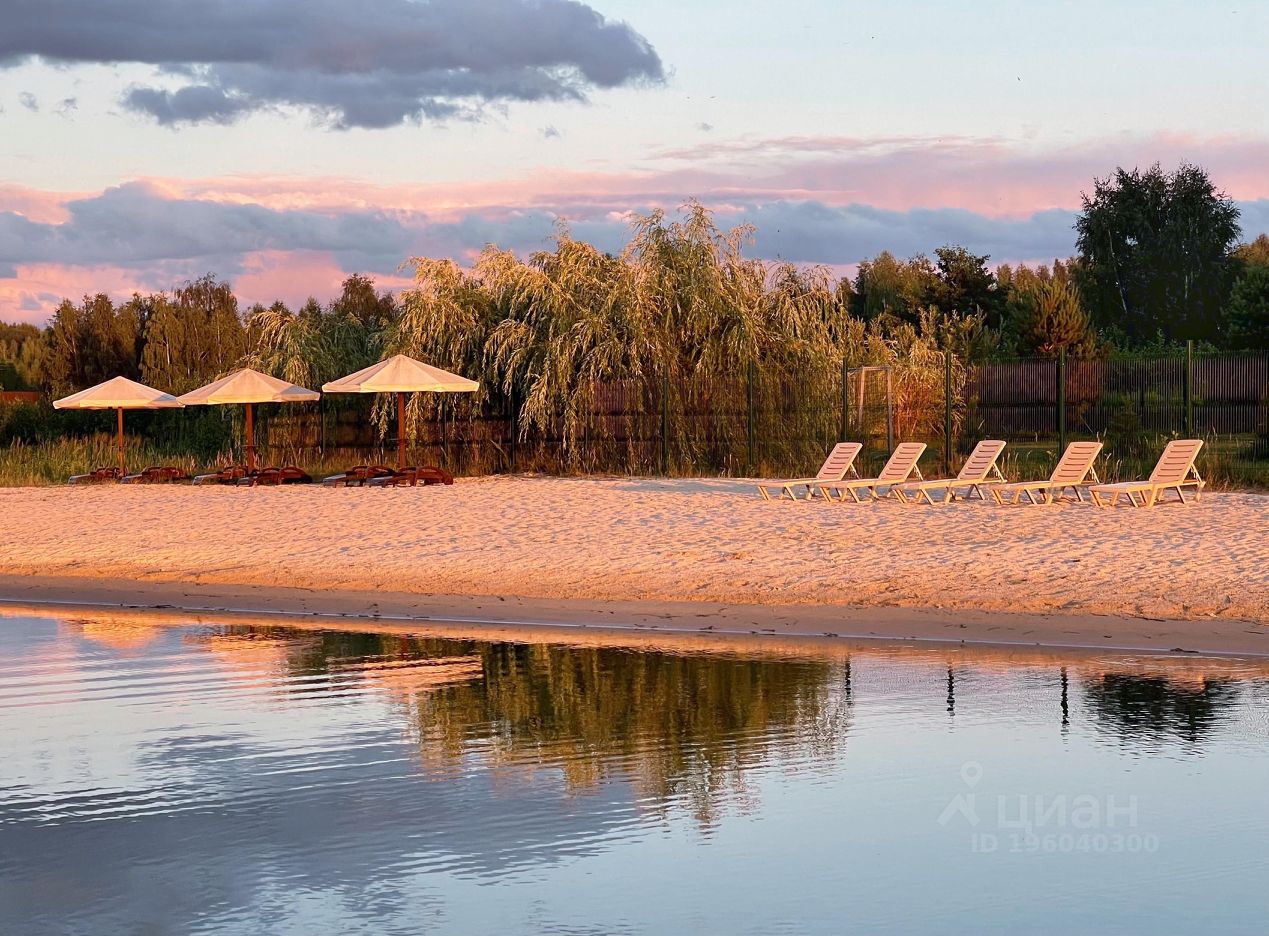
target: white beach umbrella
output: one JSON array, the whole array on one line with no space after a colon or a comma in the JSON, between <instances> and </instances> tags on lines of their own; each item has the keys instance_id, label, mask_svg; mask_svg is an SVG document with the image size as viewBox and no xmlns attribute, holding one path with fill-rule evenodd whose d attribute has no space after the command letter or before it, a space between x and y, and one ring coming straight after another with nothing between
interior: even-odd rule
<instances>
[{"instance_id":1,"label":"white beach umbrella","mask_svg":"<svg viewBox=\"0 0 1269 936\"><path fill-rule=\"evenodd\" d=\"M255 452L253 418L253 405L259 403L284 402L302 402L319 400L320 395L316 392L249 368L245 368L183 395L178 400L184 405L244 404L246 421L245 429L246 439L247 469L252 473L255 469Z\"/></svg>"},{"instance_id":2,"label":"white beach umbrella","mask_svg":"<svg viewBox=\"0 0 1269 936\"><path fill-rule=\"evenodd\" d=\"M347 376L323 385L322 390L327 393L395 393L397 398L398 424L398 469L404 469L406 460L405 423L405 394L415 392L476 392L479 388L479 383L406 356L399 354Z\"/></svg>"},{"instance_id":3,"label":"white beach umbrella","mask_svg":"<svg viewBox=\"0 0 1269 936\"><path fill-rule=\"evenodd\" d=\"M125 447L123 421L123 409L146 409L179 408L183 405L175 396L120 376L57 400L53 404L56 409L71 409L92 410L117 409L117 421L119 468L121 477L125 472Z\"/></svg>"}]
</instances>

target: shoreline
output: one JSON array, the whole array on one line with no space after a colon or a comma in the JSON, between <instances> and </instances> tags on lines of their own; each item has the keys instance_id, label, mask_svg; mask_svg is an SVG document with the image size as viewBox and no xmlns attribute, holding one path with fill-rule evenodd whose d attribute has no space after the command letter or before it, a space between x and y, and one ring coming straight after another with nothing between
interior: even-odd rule
<instances>
[{"instance_id":1,"label":"shoreline","mask_svg":"<svg viewBox=\"0 0 1269 936\"><path fill-rule=\"evenodd\" d=\"M1255 622L1232 619L1176 620L1096 614L1007 612L964 609L829 605L729 604L689 601L624 601L487 596L431 595L403 592L164 581L124 581L85 577L0 574L0 615L95 612L164 617L194 616L295 627L419 633L485 640L590 642L639 647L682 645L700 649L838 648L848 645L994 650L1009 654L1075 655L1144 653L1156 658L1233 657L1269 658L1269 629Z\"/></svg>"},{"instance_id":2,"label":"shoreline","mask_svg":"<svg viewBox=\"0 0 1269 936\"><path fill-rule=\"evenodd\" d=\"M585 630L807 640L905 640L1161 653L1269 654L1269 496L1206 494L1199 505L1106 509L1070 502L1043 507L1000 507L978 500L946 506L763 501L751 482L728 479L565 479L498 476L444 487L391 489L122 487L0 490L0 597L21 601L180 608L192 612L322 615L337 620L399 620L405 627L444 620L451 626Z\"/></svg>"}]
</instances>

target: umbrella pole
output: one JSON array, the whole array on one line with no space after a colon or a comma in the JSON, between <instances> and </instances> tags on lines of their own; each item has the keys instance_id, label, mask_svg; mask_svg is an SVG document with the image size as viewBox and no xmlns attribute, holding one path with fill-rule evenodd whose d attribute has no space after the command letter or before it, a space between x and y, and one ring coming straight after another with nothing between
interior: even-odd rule
<instances>
[{"instance_id":1,"label":"umbrella pole","mask_svg":"<svg viewBox=\"0 0 1269 936\"><path fill-rule=\"evenodd\" d=\"M245 403L245 410L246 455L248 474L254 474L255 468L255 452L253 418L253 408L251 403Z\"/></svg>"},{"instance_id":2,"label":"umbrella pole","mask_svg":"<svg viewBox=\"0 0 1269 936\"><path fill-rule=\"evenodd\" d=\"M405 392L397 392L397 399L398 421L398 470L404 470L406 466L405 410Z\"/></svg>"},{"instance_id":3,"label":"umbrella pole","mask_svg":"<svg viewBox=\"0 0 1269 936\"><path fill-rule=\"evenodd\" d=\"M118 445L119 467L120 477L124 476L126 472L125 465L125 444L124 433L123 410L121 406L117 410L117 423Z\"/></svg>"}]
</instances>

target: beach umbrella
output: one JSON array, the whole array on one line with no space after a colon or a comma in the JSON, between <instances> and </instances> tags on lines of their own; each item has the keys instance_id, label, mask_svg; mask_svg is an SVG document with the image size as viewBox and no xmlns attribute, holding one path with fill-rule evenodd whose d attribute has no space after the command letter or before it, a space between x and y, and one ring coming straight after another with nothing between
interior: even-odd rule
<instances>
[{"instance_id":1,"label":"beach umbrella","mask_svg":"<svg viewBox=\"0 0 1269 936\"><path fill-rule=\"evenodd\" d=\"M244 368L218 380L183 395L178 400L184 405L205 405L244 404L247 466L249 472L255 472L255 452L253 418L253 405L260 403L280 403L314 401L320 399L318 393L249 368Z\"/></svg>"},{"instance_id":2,"label":"beach umbrella","mask_svg":"<svg viewBox=\"0 0 1269 936\"><path fill-rule=\"evenodd\" d=\"M123 409L146 409L179 408L183 405L176 397L132 380L119 376L69 396L56 400L53 405L57 409L80 409L89 410L116 409L120 476L125 473L125 451Z\"/></svg>"},{"instance_id":3,"label":"beach umbrella","mask_svg":"<svg viewBox=\"0 0 1269 936\"><path fill-rule=\"evenodd\" d=\"M399 354L340 379L324 384L322 390L327 393L395 393L397 400L398 426L398 469L406 468L405 405L405 394L416 392L476 392L479 388L479 383L403 355Z\"/></svg>"}]
</instances>

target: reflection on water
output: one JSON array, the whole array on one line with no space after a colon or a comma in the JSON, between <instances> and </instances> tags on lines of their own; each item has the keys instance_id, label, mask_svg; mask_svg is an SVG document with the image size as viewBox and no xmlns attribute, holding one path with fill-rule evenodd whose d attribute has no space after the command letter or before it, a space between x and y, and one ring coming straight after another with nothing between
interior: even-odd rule
<instances>
[{"instance_id":1,"label":"reflection on water","mask_svg":"<svg viewBox=\"0 0 1269 936\"><path fill-rule=\"evenodd\" d=\"M265 627L151 623L123 618L62 621L9 616L0 625L0 933L704 933L1261 931L1265 910L1269 679L1259 667L1225 661L1054 660L965 651L856 649L777 656L506 643Z\"/></svg>"}]
</instances>

